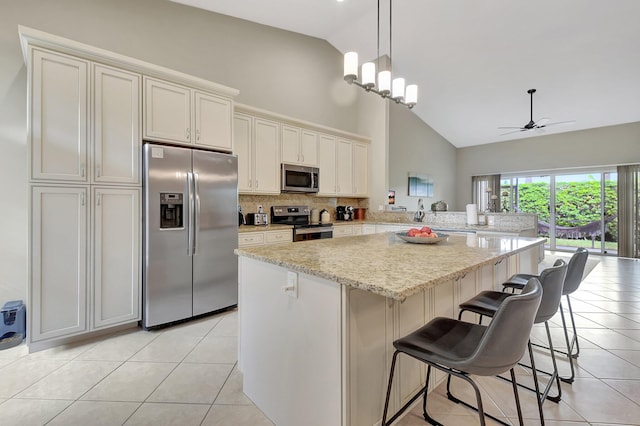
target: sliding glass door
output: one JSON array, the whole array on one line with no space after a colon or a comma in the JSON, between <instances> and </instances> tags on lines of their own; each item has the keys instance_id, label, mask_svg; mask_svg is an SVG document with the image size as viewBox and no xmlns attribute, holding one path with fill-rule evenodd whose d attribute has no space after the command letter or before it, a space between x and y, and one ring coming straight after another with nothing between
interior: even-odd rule
<instances>
[{"instance_id":1,"label":"sliding glass door","mask_svg":"<svg viewBox=\"0 0 640 426\"><path fill-rule=\"evenodd\" d=\"M595 253L604 254L617 254L617 172L609 170L595 170L581 173L552 173L540 176L523 176L503 177L501 184L501 201L503 211L509 211L533 213L538 214L538 235L548 239L547 249L572 251L579 247L584 247Z\"/></svg>"}]
</instances>

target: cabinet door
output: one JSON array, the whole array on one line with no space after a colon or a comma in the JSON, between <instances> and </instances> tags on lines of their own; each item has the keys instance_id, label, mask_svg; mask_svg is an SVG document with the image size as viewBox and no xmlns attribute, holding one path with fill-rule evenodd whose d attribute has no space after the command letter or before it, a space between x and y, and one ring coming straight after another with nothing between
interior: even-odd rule
<instances>
[{"instance_id":1,"label":"cabinet door","mask_svg":"<svg viewBox=\"0 0 640 426\"><path fill-rule=\"evenodd\" d=\"M318 166L320 170L319 175L319 195L333 195L337 192L336 183L336 140L334 137L327 135L320 135L318 149Z\"/></svg>"},{"instance_id":2,"label":"cabinet door","mask_svg":"<svg viewBox=\"0 0 640 426\"><path fill-rule=\"evenodd\" d=\"M280 193L280 168L278 151L279 141L279 124L271 121L256 118L254 121L254 192L269 193Z\"/></svg>"},{"instance_id":3,"label":"cabinet door","mask_svg":"<svg viewBox=\"0 0 640 426\"><path fill-rule=\"evenodd\" d=\"M252 192L253 187L252 160L252 154L251 150L252 142L252 117L241 114L234 114L234 152L238 157L238 190L242 193Z\"/></svg>"},{"instance_id":4,"label":"cabinet door","mask_svg":"<svg viewBox=\"0 0 640 426\"><path fill-rule=\"evenodd\" d=\"M200 92L194 92L194 116L195 144L227 151L232 151L232 117L233 117L231 100Z\"/></svg>"},{"instance_id":5,"label":"cabinet door","mask_svg":"<svg viewBox=\"0 0 640 426\"><path fill-rule=\"evenodd\" d=\"M368 145L354 142L353 145L353 172L354 186L353 191L355 196L368 196Z\"/></svg>"},{"instance_id":6,"label":"cabinet door","mask_svg":"<svg viewBox=\"0 0 640 426\"><path fill-rule=\"evenodd\" d=\"M88 164L87 145L88 101L87 79L88 63L75 58L34 49L32 51L31 100L31 178L35 180L53 180L77 182L86 182L88 178L87 168Z\"/></svg>"},{"instance_id":7,"label":"cabinet door","mask_svg":"<svg viewBox=\"0 0 640 426\"><path fill-rule=\"evenodd\" d=\"M145 98L144 107L145 111L144 134L145 139L163 141L183 143L191 143L191 110L190 89L185 87L145 77Z\"/></svg>"},{"instance_id":8,"label":"cabinet door","mask_svg":"<svg viewBox=\"0 0 640 426\"><path fill-rule=\"evenodd\" d=\"M307 130L302 130L300 140L300 152L301 160L302 164L310 166L317 166L318 160L317 161L318 143L318 134L315 132Z\"/></svg>"},{"instance_id":9,"label":"cabinet door","mask_svg":"<svg viewBox=\"0 0 640 426\"><path fill-rule=\"evenodd\" d=\"M336 142L336 166L337 172L336 176L337 186L337 193L341 195L349 195L353 194L353 156L352 143L346 140L338 139Z\"/></svg>"},{"instance_id":10,"label":"cabinet door","mask_svg":"<svg viewBox=\"0 0 640 426\"><path fill-rule=\"evenodd\" d=\"M93 231L93 328L98 328L140 320L141 268L141 250L140 246L141 236L140 189L96 187L93 191L94 220Z\"/></svg>"},{"instance_id":11,"label":"cabinet door","mask_svg":"<svg viewBox=\"0 0 640 426\"><path fill-rule=\"evenodd\" d=\"M283 163L294 164L298 164L302 162L299 150L300 140L300 129L292 126L283 125L281 129L281 157Z\"/></svg>"},{"instance_id":12,"label":"cabinet door","mask_svg":"<svg viewBox=\"0 0 640 426\"><path fill-rule=\"evenodd\" d=\"M130 73L99 65L94 65L94 85L93 89L94 97L94 104L93 115L94 121L93 138L94 156L93 181L101 183L132 184L137 185L141 184L140 167L140 145L141 141L140 126L140 109L141 105L140 86L140 75Z\"/></svg>"},{"instance_id":13,"label":"cabinet door","mask_svg":"<svg viewBox=\"0 0 640 426\"><path fill-rule=\"evenodd\" d=\"M29 337L32 342L74 334L87 331L87 272L87 240L88 192L87 188L69 187L53 187L33 186L31 194L31 229L31 273Z\"/></svg>"}]
</instances>

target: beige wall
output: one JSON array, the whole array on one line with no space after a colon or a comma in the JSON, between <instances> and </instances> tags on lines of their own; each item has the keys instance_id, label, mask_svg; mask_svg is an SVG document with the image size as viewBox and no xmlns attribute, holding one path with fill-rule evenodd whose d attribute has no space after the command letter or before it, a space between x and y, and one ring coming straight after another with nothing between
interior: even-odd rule
<instances>
[{"instance_id":1,"label":"beige wall","mask_svg":"<svg viewBox=\"0 0 640 426\"><path fill-rule=\"evenodd\" d=\"M456 191L457 209L461 209L466 204L471 202L471 176L487 174L534 171L640 163L640 123L629 124L578 131L463 148L457 150L457 186Z\"/></svg>"},{"instance_id":2,"label":"beige wall","mask_svg":"<svg viewBox=\"0 0 640 426\"><path fill-rule=\"evenodd\" d=\"M396 205L406 206L410 211L416 211L419 197L423 199L425 207L428 211L431 203L442 200L450 204L449 208L453 209L456 180L455 166L456 162L456 148L405 107L390 103L389 110L389 168L388 189L396 190ZM434 198L408 196L408 172L415 172L430 175L434 181Z\"/></svg>"},{"instance_id":3,"label":"beige wall","mask_svg":"<svg viewBox=\"0 0 640 426\"><path fill-rule=\"evenodd\" d=\"M136 58L239 89L238 102L308 121L351 132L362 131L357 122L356 105L358 98L364 96L357 88L348 86L342 79L342 56L326 41L188 7L162 0L0 0L0 142L0 191L5 199L0 224L0 301L26 298L27 267L27 219L26 73L18 36L18 25L22 25Z\"/></svg>"}]
</instances>

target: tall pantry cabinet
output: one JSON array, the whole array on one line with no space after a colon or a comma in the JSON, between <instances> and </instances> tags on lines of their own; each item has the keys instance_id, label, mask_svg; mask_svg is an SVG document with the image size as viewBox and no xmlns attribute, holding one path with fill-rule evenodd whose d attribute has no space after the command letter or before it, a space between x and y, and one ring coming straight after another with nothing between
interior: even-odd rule
<instances>
[{"instance_id":1,"label":"tall pantry cabinet","mask_svg":"<svg viewBox=\"0 0 640 426\"><path fill-rule=\"evenodd\" d=\"M140 169L141 117L141 75L57 52L29 46L27 50L29 117L30 255L29 322L28 341L46 347L47 342L111 326L139 321L140 315L141 274L141 173Z\"/></svg>"}]
</instances>

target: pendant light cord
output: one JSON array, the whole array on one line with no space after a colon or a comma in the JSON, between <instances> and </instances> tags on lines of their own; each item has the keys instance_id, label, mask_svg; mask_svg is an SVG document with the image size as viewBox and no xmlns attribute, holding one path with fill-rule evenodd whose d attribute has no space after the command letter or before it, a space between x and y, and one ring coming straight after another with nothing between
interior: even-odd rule
<instances>
[{"instance_id":1,"label":"pendant light cord","mask_svg":"<svg viewBox=\"0 0 640 426\"><path fill-rule=\"evenodd\" d=\"M379 72L380 70L380 66L379 62L380 58L380 6L380 0L378 0L377 5L377 68Z\"/></svg>"},{"instance_id":2,"label":"pendant light cord","mask_svg":"<svg viewBox=\"0 0 640 426\"><path fill-rule=\"evenodd\" d=\"M389 52L389 71L392 71L392 0L389 0Z\"/></svg>"}]
</instances>

